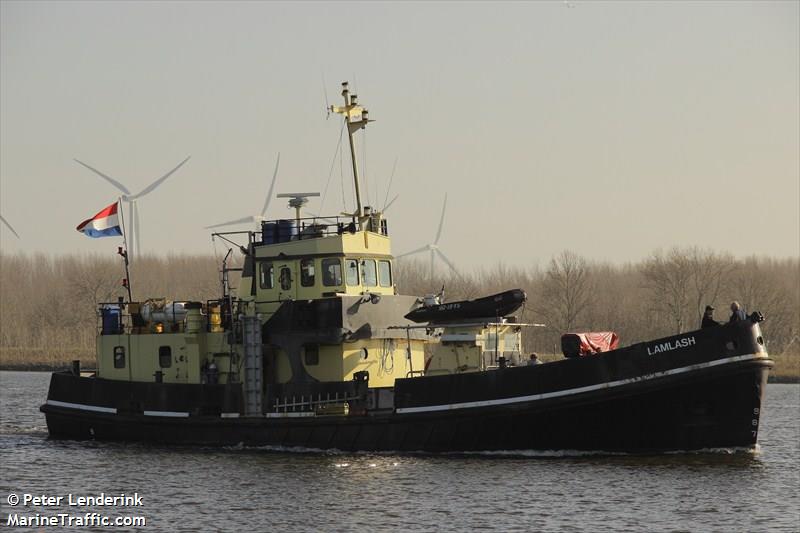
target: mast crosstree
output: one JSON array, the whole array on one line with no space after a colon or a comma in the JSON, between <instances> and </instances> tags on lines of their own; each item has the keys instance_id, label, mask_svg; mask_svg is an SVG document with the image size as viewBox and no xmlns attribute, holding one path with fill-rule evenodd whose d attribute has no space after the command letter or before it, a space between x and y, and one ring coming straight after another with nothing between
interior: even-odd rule
<instances>
[{"instance_id":1,"label":"mast crosstree","mask_svg":"<svg viewBox=\"0 0 800 533\"><path fill-rule=\"evenodd\" d=\"M344 99L345 106L330 106L330 111L344 116L347 126L354 181L354 185L357 205L355 214L358 218L360 227L364 220L364 211L361 200L357 159L354 142L353 134L359 130L365 128L366 124L373 121L368 118L368 110L358 104L356 94L351 94L349 90L348 82L342 82L342 95Z\"/></svg>"}]
</instances>

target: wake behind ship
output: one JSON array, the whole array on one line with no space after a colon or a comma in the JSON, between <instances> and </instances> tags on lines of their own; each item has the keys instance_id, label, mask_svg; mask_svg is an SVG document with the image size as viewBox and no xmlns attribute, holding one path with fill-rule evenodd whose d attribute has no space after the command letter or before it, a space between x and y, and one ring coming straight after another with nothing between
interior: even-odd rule
<instances>
[{"instance_id":1,"label":"wake behind ship","mask_svg":"<svg viewBox=\"0 0 800 533\"><path fill-rule=\"evenodd\" d=\"M768 370L773 365L766 352L757 313L743 321L618 348L596 348L587 354L565 349L566 359L539 365L527 365L522 344L522 329L537 326L520 322L514 314L528 297L519 289L469 301L445 302L434 296L422 298L397 294L388 225L383 213L361 204L354 133L369 124L368 113L343 83L344 106L330 108L343 116L348 130L357 210L344 216L303 218L300 211L312 193L282 194L297 211L294 219L262 222L258 231L217 234L245 254L238 288L230 287L228 257L222 264L223 289L219 299L210 301L123 300L100 305L96 371L81 372L79 368L53 374L44 411L51 437L212 445L244 444L344 450L456 452L510 450L589 450L638 453L755 446Z\"/></svg>"}]
</instances>

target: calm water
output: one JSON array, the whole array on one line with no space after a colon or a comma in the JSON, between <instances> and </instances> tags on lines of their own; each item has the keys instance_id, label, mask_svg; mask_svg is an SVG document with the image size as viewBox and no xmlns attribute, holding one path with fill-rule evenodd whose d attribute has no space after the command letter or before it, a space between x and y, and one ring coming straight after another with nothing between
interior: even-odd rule
<instances>
[{"instance_id":1,"label":"calm water","mask_svg":"<svg viewBox=\"0 0 800 533\"><path fill-rule=\"evenodd\" d=\"M48 441L44 417L37 409L46 397L48 373L0 372L0 528L5 528L9 512L30 516L98 512L110 516L144 515L148 525L140 531L475 531L800 531L800 385L769 385L757 453L722 451L711 453L637 457L630 456L488 455L465 456L292 453L261 449L212 449L152 447L144 445ZM144 498L142 507L74 507L10 506L7 501L9 493L86 496L137 492ZM126 528L83 528L94 531L118 531Z\"/></svg>"}]
</instances>

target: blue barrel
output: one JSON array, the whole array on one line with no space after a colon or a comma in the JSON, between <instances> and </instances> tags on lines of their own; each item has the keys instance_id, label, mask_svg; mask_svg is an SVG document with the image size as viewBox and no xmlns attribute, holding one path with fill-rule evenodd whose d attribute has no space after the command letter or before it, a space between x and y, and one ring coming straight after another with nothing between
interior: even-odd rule
<instances>
[{"instance_id":1,"label":"blue barrel","mask_svg":"<svg viewBox=\"0 0 800 533\"><path fill-rule=\"evenodd\" d=\"M278 220L278 237L277 242L281 243L297 239L298 235L298 226L296 220Z\"/></svg>"},{"instance_id":2,"label":"blue barrel","mask_svg":"<svg viewBox=\"0 0 800 533\"><path fill-rule=\"evenodd\" d=\"M277 241L277 236L278 224L274 222L262 222L262 244L268 245L270 244L274 244L279 241Z\"/></svg>"},{"instance_id":3,"label":"blue barrel","mask_svg":"<svg viewBox=\"0 0 800 533\"><path fill-rule=\"evenodd\" d=\"M101 309L102 325L102 335L110 335L119 334L121 331L121 311L119 305L108 304Z\"/></svg>"}]
</instances>

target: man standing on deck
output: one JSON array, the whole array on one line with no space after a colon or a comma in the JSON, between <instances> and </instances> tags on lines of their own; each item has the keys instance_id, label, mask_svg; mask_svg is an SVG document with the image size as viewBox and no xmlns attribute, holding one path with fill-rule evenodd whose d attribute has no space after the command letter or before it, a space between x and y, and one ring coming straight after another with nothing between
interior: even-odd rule
<instances>
[{"instance_id":1,"label":"man standing on deck","mask_svg":"<svg viewBox=\"0 0 800 533\"><path fill-rule=\"evenodd\" d=\"M730 318L729 323L746 320L746 316L744 311L741 306L737 301L732 302L730 307L732 314Z\"/></svg>"},{"instance_id":2,"label":"man standing on deck","mask_svg":"<svg viewBox=\"0 0 800 533\"><path fill-rule=\"evenodd\" d=\"M702 319L701 328L706 328L720 325L721 324L713 319L713 311L716 309L712 306L708 305L705 308L705 312Z\"/></svg>"}]
</instances>

